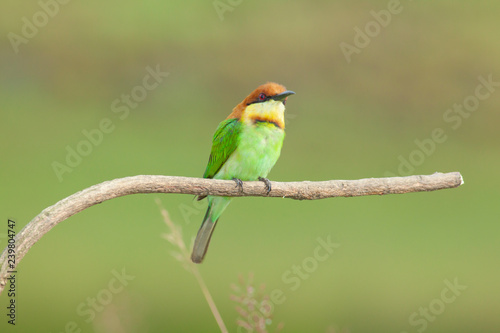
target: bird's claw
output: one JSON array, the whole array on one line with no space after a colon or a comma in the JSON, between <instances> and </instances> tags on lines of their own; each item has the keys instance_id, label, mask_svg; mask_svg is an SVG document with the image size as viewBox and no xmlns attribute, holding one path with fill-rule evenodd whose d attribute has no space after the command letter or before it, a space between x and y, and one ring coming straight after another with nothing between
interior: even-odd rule
<instances>
[{"instance_id":1,"label":"bird's claw","mask_svg":"<svg viewBox=\"0 0 500 333\"><path fill-rule=\"evenodd\" d=\"M267 194L269 194L271 190L271 183L269 179L261 177L258 177L259 181L261 181L265 183L267 191Z\"/></svg>"},{"instance_id":2,"label":"bird's claw","mask_svg":"<svg viewBox=\"0 0 500 333\"><path fill-rule=\"evenodd\" d=\"M240 191L243 191L243 184L242 180L237 178L236 178L231 179L236 182L236 187L240 189Z\"/></svg>"}]
</instances>

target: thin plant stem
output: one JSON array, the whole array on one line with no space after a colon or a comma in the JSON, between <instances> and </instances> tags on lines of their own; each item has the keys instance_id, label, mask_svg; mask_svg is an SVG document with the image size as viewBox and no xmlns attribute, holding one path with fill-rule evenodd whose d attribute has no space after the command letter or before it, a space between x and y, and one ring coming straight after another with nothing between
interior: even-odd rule
<instances>
[{"instance_id":1,"label":"thin plant stem","mask_svg":"<svg viewBox=\"0 0 500 333\"><path fill-rule=\"evenodd\" d=\"M190 254L182 236L181 227L176 225L170 218L167 211L163 208L159 199L155 199L156 202L161 212L164 221L170 230L171 234L164 234L163 237L172 244L178 248L180 252L172 254L174 258L180 261L184 268L192 273L195 277L199 285L211 311L222 333L227 333L228 331L207 286L202 277L198 269L197 265L192 262L190 258Z\"/></svg>"},{"instance_id":2,"label":"thin plant stem","mask_svg":"<svg viewBox=\"0 0 500 333\"><path fill-rule=\"evenodd\" d=\"M215 319L219 327L223 333L227 333L228 331L219 312L213 299L196 265L192 263L193 269L193 273L197 280L203 293Z\"/></svg>"}]
</instances>

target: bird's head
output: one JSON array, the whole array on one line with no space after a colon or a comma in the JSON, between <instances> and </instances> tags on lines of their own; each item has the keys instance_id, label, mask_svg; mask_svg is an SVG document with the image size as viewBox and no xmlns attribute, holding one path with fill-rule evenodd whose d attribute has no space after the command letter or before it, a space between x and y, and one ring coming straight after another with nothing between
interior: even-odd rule
<instances>
[{"instance_id":1,"label":"bird's head","mask_svg":"<svg viewBox=\"0 0 500 333\"><path fill-rule=\"evenodd\" d=\"M288 96L295 94L293 91L289 91L283 86L279 84L271 82L269 82L260 86L256 89L234 108L232 113L227 118L237 118L244 122L254 123L258 121L271 123L283 129L284 129L284 118L285 104Z\"/></svg>"}]
</instances>

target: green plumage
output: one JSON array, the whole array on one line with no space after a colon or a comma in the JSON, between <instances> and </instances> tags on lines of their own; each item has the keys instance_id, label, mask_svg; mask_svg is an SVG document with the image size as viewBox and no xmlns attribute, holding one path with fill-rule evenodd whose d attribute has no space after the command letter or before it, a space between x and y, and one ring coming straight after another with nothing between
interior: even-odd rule
<instances>
[{"instance_id":1,"label":"green plumage","mask_svg":"<svg viewBox=\"0 0 500 333\"><path fill-rule=\"evenodd\" d=\"M203 178L213 178L236 148L238 144L242 125L238 120L239 119L226 119L220 123L214 135L213 140L212 148L208 164L204 173Z\"/></svg>"},{"instance_id":2,"label":"green plumage","mask_svg":"<svg viewBox=\"0 0 500 333\"><path fill-rule=\"evenodd\" d=\"M285 134L283 130L268 122L248 123L241 122L237 119L227 119L220 123L214 135L211 153L207 167L204 174L204 178L226 179L257 180L261 177L265 178L279 157ZM206 253L212 233L220 216L231 201L230 197L218 197L208 196L209 205L203 222L197 236L193 250L192 260L197 263L202 261Z\"/></svg>"}]
</instances>

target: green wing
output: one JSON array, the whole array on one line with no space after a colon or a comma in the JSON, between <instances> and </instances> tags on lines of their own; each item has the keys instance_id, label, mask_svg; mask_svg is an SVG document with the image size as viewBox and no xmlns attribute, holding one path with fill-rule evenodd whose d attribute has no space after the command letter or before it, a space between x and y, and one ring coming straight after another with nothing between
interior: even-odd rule
<instances>
[{"instance_id":1,"label":"green wing","mask_svg":"<svg viewBox=\"0 0 500 333\"><path fill-rule=\"evenodd\" d=\"M213 142L208 164L204 174L202 178L213 178L236 148L239 141L241 129L241 122L237 119L234 118L230 119L226 119L220 123L213 137Z\"/></svg>"}]
</instances>

